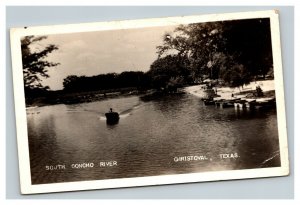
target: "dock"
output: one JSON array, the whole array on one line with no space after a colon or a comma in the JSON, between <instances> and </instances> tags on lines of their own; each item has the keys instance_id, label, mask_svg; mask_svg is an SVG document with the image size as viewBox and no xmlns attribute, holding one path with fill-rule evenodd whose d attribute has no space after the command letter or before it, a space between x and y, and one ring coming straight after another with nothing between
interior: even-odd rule
<instances>
[{"instance_id":1,"label":"dock","mask_svg":"<svg viewBox=\"0 0 300 205\"><path fill-rule=\"evenodd\" d=\"M234 107L234 100L224 100L223 99L215 101L215 105L216 107L225 108Z\"/></svg>"},{"instance_id":2,"label":"dock","mask_svg":"<svg viewBox=\"0 0 300 205\"><path fill-rule=\"evenodd\" d=\"M251 99L243 98L245 99L237 98L235 99L220 99L216 100L212 99L203 99L203 103L205 106L209 106L213 105L222 109L224 108L228 108L233 107L236 109L256 109L267 107L274 107L276 106L276 102L275 98L267 98Z\"/></svg>"}]
</instances>

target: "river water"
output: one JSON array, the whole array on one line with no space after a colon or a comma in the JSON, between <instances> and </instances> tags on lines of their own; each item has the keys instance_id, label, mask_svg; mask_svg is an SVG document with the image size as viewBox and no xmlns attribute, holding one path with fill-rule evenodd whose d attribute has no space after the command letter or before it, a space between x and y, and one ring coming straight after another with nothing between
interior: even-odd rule
<instances>
[{"instance_id":1,"label":"river water","mask_svg":"<svg viewBox=\"0 0 300 205\"><path fill-rule=\"evenodd\" d=\"M161 175L225 170L246 169L280 166L279 146L276 113L276 109L264 110L236 110L232 108L221 109L213 106L204 106L200 100L194 96L187 94L165 96L143 102L139 96L123 97L88 103L69 105L64 104L39 107L27 110L27 117L32 184L93 180ZM119 123L115 125L107 125L104 115L111 107L122 114ZM230 154L223 157L219 154Z\"/></svg>"}]
</instances>

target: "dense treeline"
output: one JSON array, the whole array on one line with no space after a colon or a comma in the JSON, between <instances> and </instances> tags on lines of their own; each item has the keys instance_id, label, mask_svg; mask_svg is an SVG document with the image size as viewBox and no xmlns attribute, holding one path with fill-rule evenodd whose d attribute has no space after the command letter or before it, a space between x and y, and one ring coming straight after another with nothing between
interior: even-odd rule
<instances>
[{"instance_id":1,"label":"dense treeline","mask_svg":"<svg viewBox=\"0 0 300 205\"><path fill-rule=\"evenodd\" d=\"M180 84L183 81L187 83L200 82L207 78L214 79L220 79L226 82L228 86L237 87L246 84L260 76L272 75L273 69L270 23L268 18L262 19L253 19L213 22L192 24L188 25L182 25L176 28L174 32L165 34L163 44L157 47L158 58L151 66L151 72L164 76L167 72L169 77L163 78L164 83L160 83L166 85L175 78L181 77ZM178 70L185 70L185 72L178 72Z\"/></svg>"},{"instance_id":2,"label":"dense treeline","mask_svg":"<svg viewBox=\"0 0 300 205\"><path fill-rule=\"evenodd\" d=\"M152 63L147 72L137 71L127 71L120 73L113 73L101 74L93 76L81 76L71 75L65 78L63 82L63 90L59 93L62 95L69 93L90 92L98 91L101 93L112 92L124 90L138 90L138 91L151 89L164 90L170 92L176 91L178 87L203 82L206 78L220 80L230 86L235 87L242 86L260 77L264 78L267 75L273 76L273 64L270 25L270 21L267 17L260 19L253 19L226 21L199 23L178 26L173 32L167 33L163 36L163 41L161 45L157 45L157 58ZM31 97L47 95L49 88L41 85L42 78L50 77L47 73L48 68L56 66L60 63L48 62L45 58L48 54L60 48L55 45L50 45L43 50L39 51L30 50L30 45L38 42L46 38L45 36L40 37L28 36L22 39L22 55L26 97Z\"/></svg>"},{"instance_id":3,"label":"dense treeline","mask_svg":"<svg viewBox=\"0 0 300 205\"><path fill-rule=\"evenodd\" d=\"M272 58L270 23L269 19L250 19L242 20L183 25L179 26L171 33L166 33L163 38L163 44L157 47L158 58L152 63L148 72L124 72L120 74L110 73L91 77L79 76L68 76L64 81L64 90L69 91L73 90L76 91L99 90L111 89L129 87L135 87L138 89L145 89L150 88L163 89L176 92L176 88L186 85L202 82L205 78L215 79L219 79L227 83L227 85L234 87L242 86L250 82L260 76L264 76L272 72L273 63Z\"/></svg>"},{"instance_id":4,"label":"dense treeline","mask_svg":"<svg viewBox=\"0 0 300 205\"><path fill-rule=\"evenodd\" d=\"M144 90L150 88L150 79L149 75L143 72L139 71L133 72L135 71L126 71L119 74L115 73L102 74L95 76L88 77L86 76L81 76L71 75L64 79L63 85L65 91L85 91L106 90L113 89L126 88L131 87L138 90Z\"/></svg>"}]
</instances>

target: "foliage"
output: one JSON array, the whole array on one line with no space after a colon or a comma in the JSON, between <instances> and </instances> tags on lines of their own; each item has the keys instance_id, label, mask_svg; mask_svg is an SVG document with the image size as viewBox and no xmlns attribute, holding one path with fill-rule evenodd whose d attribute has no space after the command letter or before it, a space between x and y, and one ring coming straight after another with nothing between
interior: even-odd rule
<instances>
[{"instance_id":1,"label":"foliage","mask_svg":"<svg viewBox=\"0 0 300 205\"><path fill-rule=\"evenodd\" d=\"M47 78L50 76L46 73L48 72L48 68L53 67L59 65L59 63L56 63L50 62L44 59L52 52L58 49L59 48L55 45L51 44L47 46L41 50L37 50L33 51L31 47L32 46L40 41L41 41L47 38L46 36L41 36L37 37L33 36L25 36L25 37L21 39L21 47L22 57L23 69L24 81L25 89L48 89L48 87L44 87L41 83L41 78Z\"/></svg>"},{"instance_id":2,"label":"foliage","mask_svg":"<svg viewBox=\"0 0 300 205\"><path fill-rule=\"evenodd\" d=\"M226 47L228 54L235 54L235 61L238 63L243 64L252 76L262 75L266 75L267 73L273 65L272 47L271 40L270 19L266 18L262 18L260 19L251 19L232 21L226 22L228 30L224 35L227 40Z\"/></svg>"},{"instance_id":3,"label":"foliage","mask_svg":"<svg viewBox=\"0 0 300 205\"><path fill-rule=\"evenodd\" d=\"M267 17L266 19L253 19L198 23L178 26L173 32L167 33L163 36L163 43L157 46L157 51L158 57L151 65L147 73L128 71L119 74L113 73L102 74L88 77L72 75L65 78L63 83L64 91L71 92L116 89L133 87L139 90L150 88L163 89L173 91L182 86L200 82L208 78L217 80L220 79L226 82L229 86L238 87L248 83L257 76L263 76L269 73L272 74L272 55L270 25L270 21ZM44 88L41 84L41 79L49 77L47 73L48 68L56 66L59 63L48 62L45 58L52 52L59 48L54 45L49 45L41 51L33 51L31 48L32 45L47 38L44 36L38 37L28 36L21 40L22 44L23 66L25 87L32 88Z\"/></svg>"},{"instance_id":4,"label":"foliage","mask_svg":"<svg viewBox=\"0 0 300 205\"><path fill-rule=\"evenodd\" d=\"M175 77L171 77L168 82L166 86L167 90L171 92L177 92L177 88L182 87L184 84L184 78L181 76L177 76Z\"/></svg>"},{"instance_id":5,"label":"foliage","mask_svg":"<svg viewBox=\"0 0 300 205\"><path fill-rule=\"evenodd\" d=\"M148 73L152 80L152 86L158 89L165 88L167 87L170 82L171 77L173 80L180 77L181 81L181 85L182 84L184 83L184 79L188 79L189 73L187 69L186 70L187 59L183 56L172 55L169 55L159 58L152 63L148 72Z\"/></svg>"},{"instance_id":6,"label":"foliage","mask_svg":"<svg viewBox=\"0 0 300 205\"><path fill-rule=\"evenodd\" d=\"M239 87L250 83L252 78L248 70L241 64L236 64L231 67L221 70L221 78L232 87Z\"/></svg>"},{"instance_id":7,"label":"foliage","mask_svg":"<svg viewBox=\"0 0 300 205\"><path fill-rule=\"evenodd\" d=\"M66 77L63 82L64 90L67 91L84 91L105 90L123 88L134 87L139 90L145 89L149 87L150 81L148 75L140 71L135 72L133 71L126 71L119 74L114 73L100 74L101 75L86 77L88 76L81 76L71 75Z\"/></svg>"},{"instance_id":8,"label":"foliage","mask_svg":"<svg viewBox=\"0 0 300 205\"><path fill-rule=\"evenodd\" d=\"M269 70L272 66L272 54L270 28L270 19L247 19L245 20L239 20L201 23L182 25L176 28L173 33L168 33L164 35L163 44L157 47L158 58L160 59L170 55L185 59L185 68L189 73L190 78L195 82L202 80L204 76L208 76L212 79L217 79L225 77L227 82L232 86L240 86L246 83L257 75L266 75ZM244 73L235 73L239 70ZM223 69L227 69L226 73ZM229 75L232 71L232 76Z\"/></svg>"},{"instance_id":9,"label":"foliage","mask_svg":"<svg viewBox=\"0 0 300 205\"><path fill-rule=\"evenodd\" d=\"M212 69L207 62L212 62L214 56L217 52L221 51L224 46L224 41L222 33L224 29L223 24L219 22L208 22L210 23L193 24L185 25L187 26L182 25L175 29L174 34L166 34L164 38L164 42L162 46L158 46L157 49L158 56L160 57L169 53L174 53L178 56L184 57L188 59L188 63L186 67L189 71L191 75L194 79L201 76L205 74L211 74Z\"/></svg>"}]
</instances>

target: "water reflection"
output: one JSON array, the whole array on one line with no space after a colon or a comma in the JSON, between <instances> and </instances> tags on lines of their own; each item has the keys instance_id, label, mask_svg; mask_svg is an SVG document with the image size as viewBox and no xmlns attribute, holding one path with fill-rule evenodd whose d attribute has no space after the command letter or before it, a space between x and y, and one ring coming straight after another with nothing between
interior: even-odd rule
<instances>
[{"instance_id":1,"label":"water reflection","mask_svg":"<svg viewBox=\"0 0 300 205\"><path fill-rule=\"evenodd\" d=\"M232 108L220 109L213 106L204 106L200 100L190 95L181 94L162 97L145 101L141 101L139 97L131 97L111 99L102 101L75 105L59 105L36 108L33 113L27 115L29 140L30 158L33 184L86 180L146 176L168 174L198 172L218 170L245 169L280 166L280 162L276 114L275 110L256 111L236 110ZM121 115L118 124L112 125L106 124L105 112L111 107ZM194 156L206 156L209 160L187 161L175 162L173 157ZM94 163L94 168L78 169L71 168L72 164L79 164L82 163ZM46 171L44 166L62 164L66 165L66 169L62 170ZM117 161L118 165L110 167L102 167L98 165L104 161ZM238 153L238 158L221 159L219 154Z\"/></svg>"},{"instance_id":2,"label":"water reflection","mask_svg":"<svg viewBox=\"0 0 300 205\"><path fill-rule=\"evenodd\" d=\"M106 126L108 130L115 129L118 125L118 123L112 124L106 122Z\"/></svg>"}]
</instances>

